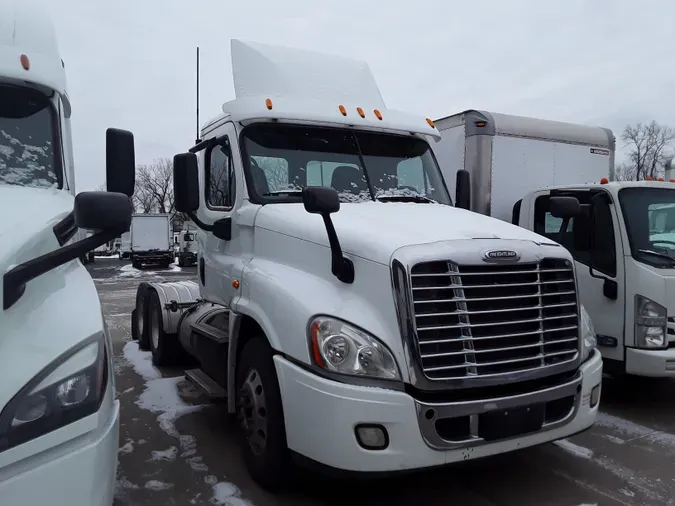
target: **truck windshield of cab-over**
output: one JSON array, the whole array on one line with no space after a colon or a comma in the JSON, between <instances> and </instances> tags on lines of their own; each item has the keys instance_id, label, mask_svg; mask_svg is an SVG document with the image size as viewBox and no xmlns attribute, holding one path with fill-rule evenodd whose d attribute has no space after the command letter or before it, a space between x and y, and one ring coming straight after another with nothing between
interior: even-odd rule
<instances>
[{"instance_id":1,"label":"truck windshield of cab-over","mask_svg":"<svg viewBox=\"0 0 675 506\"><path fill-rule=\"evenodd\" d=\"M298 202L303 186L324 186L336 189L342 202L385 201L435 202L448 205L452 203L437 163L427 142L416 137L332 128L309 127L294 125L261 123L246 127L241 136L242 155L257 197L268 202Z\"/></svg>"},{"instance_id":2,"label":"truck windshield of cab-over","mask_svg":"<svg viewBox=\"0 0 675 506\"><path fill-rule=\"evenodd\" d=\"M667 188L641 187L622 188L619 192L619 199L626 227L632 254L635 259L661 268L675 268L675 191Z\"/></svg>"},{"instance_id":3,"label":"truck windshield of cab-over","mask_svg":"<svg viewBox=\"0 0 675 506\"><path fill-rule=\"evenodd\" d=\"M58 148L57 128L58 124L57 116L53 105L49 98L39 91L31 88L0 84L0 184L16 185L37 188L62 187L62 174Z\"/></svg>"}]
</instances>

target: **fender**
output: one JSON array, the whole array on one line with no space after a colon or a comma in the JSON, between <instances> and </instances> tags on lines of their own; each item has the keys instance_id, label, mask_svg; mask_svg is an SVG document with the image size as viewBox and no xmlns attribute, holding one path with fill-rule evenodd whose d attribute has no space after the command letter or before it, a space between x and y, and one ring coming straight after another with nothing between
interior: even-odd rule
<instances>
[{"instance_id":1,"label":"fender","mask_svg":"<svg viewBox=\"0 0 675 506\"><path fill-rule=\"evenodd\" d=\"M406 369L402 343L394 304L389 267L378 263L352 256L357 275L354 284L347 285L334 278L327 269L327 262L322 262L320 269L326 269L327 278L283 264L263 259L253 259L245 268L242 274L242 293L232 301L232 316L237 313L251 317L259 324L273 349L310 365L310 353L308 344L307 327L311 318L320 314L336 317L359 327L373 335L389 347L399 363L402 373ZM237 318L231 319L230 343L238 339Z\"/></svg>"},{"instance_id":2,"label":"fender","mask_svg":"<svg viewBox=\"0 0 675 506\"><path fill-rule=\"evenodd\" d=\"M179 321L185 311L200 299L199 285L192 281L179 281L177 282L169 282L147 283L147 287L154 290L158 294L161 304L164 309L164 313L162 318L163 328L166 333L173 334L177 333Z\"/></svg>"}]
</instances>

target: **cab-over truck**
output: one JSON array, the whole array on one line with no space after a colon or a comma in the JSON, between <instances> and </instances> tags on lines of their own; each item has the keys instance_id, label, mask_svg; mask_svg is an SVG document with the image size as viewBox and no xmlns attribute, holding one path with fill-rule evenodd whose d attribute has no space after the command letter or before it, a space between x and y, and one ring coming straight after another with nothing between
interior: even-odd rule
<instances>
[{"instance_id":1,"label":"cab-over truck","mask_svg":"<svg viewBox=\"0 0 675 506\"><path fill-rule=\"evenodd\" d=\"M556 241L568 249L575 260L580 301L589 312L597 334L597 344L608 372L650 377L675 377L675 185L669 177L654 181L614 181L615 139L611 129L476 110L470 110L434 121L443 139L433 147L447 180L457 193L457 202L460 207L508 221Z\"/></svg>"},{"instance_id":2,"label":"cab-over truck","mask_svg":"<svg viewBox=\"0 0 675 506\"><path fill-rule=\"evenodd\" d=\"M198 226L198 282L140 283L131 322L140 347L151 349L154 364L197 363L185 374L211 396L227 398L227 410L239 416L245 463L253 478L272 490L287 483L291 460L349 472L372 473L419 469L506 452L563 438L587 429L595 422L600 398L602 359L595 350L592 323L579 301L572 255L552 240L502 221L454 207L430 144L441 139L431 120L386 108L367 63L309 52L232 40L232 60L236 99L224 104L222 113L204 125L199 142L188 152L174 156L175 206Z\"/></svg>"}]
</instances>

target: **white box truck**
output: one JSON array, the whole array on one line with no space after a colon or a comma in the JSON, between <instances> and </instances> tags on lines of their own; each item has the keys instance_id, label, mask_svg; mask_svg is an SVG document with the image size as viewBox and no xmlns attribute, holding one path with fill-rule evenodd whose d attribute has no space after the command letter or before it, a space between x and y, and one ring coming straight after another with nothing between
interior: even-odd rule
<instances>
[{"instance_id":1,"label":"white box truck","mask_svg":"<svg viewBox=\"0 0 675 506\"><path fill-rule=\"evenodd\" d=\"M142 268L148 265L159 265L166 268L176 259L171 241L172 236L170 214L133 214L130 233L131 241L131 255L132 265L136 268Z\"/></svg>"},{"instance_id":2,"label":"white box truck","mask_svg":"<svg viewBox=\"0 0 675 506\"><path fill-rule=\"evenodd\" d=\"M0 215L0 235L12 240L2 240L0 250L0 449L0 504L9 505L66 504L70 506L112 506L115 489L119 425L119 402L115 397L113 350L94 282L78 259L129 229L131 214L130 196L134 187L134 161L133 138L129 132L108 129L106 153L107 192L82 192L76 195L71 132L71 104L66 88L66 73L52 22L39 7L26 0L0 2ZM96 231L89 237L81 232L85 230Z\"/></svg>"},{"instance_id":3,"label":"white box truck","mask_svg":"<svg viewBox=\"0 0 675 506\"><path fill-rule=\"evenodd\" d=\"M472 110L435 121L443 139L432 148L453 191L457 185L456 201L459 206L517 224L562 244L571 252L575 260L580 301L589 312L597 333L597 343L608 372L654 377L675 377L675 235L675 213L675 183L662 181L614 182L615 139L610 129L480 111Z\"/></svg>"},{"instance_id":4,"label":"white box truck","mask_svg":"<svg viewBox=\"0 0 675 506\"><path fill-rule=\"evenodd\" d=\"M131 232L127 230L121 237L119 252L119 259L129 259L131 252Z\"/></svg>"},{"instance_id":5,"label":"white box truck","mask_svg":"<svg viewBox=\"0 0 675 506\"><path fill-rule=\"evenodd\" d=\"M454 207L430 145L441 137L430 119L387 109L367 63L310 52L232 40L232 62L236 99L222 105L222 113L204 125L200 140L189 152L174 156L174 186L177 211L187 213L200 230L197 282L140 283L131 325L141 348L150 348L154 364L198 363L185 374L213 397L226 397L228 412L238 414L244 459L251 476L268 489L281 488L292 476L290 461L359 473L414 470L507 452L571 436L592 426L597 415L603 369L589 317L579 301L573 255L552 240L502 221Z\"/></svg>"}]
</instances>

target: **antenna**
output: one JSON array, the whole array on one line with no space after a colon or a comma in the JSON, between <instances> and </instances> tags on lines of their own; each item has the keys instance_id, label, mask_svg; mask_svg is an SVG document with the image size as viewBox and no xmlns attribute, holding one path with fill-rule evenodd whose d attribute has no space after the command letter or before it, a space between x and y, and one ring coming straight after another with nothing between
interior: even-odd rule
<instances>
[{"instance_id":1,"label":"antenna","mask_svg":"<svg viewBox=\"0 0 675 506\"><path fill-rule=\"evenodd\" d=\"M200 135L199 109L199 89L200 67L200 49L201 48L197 47L196 56L196 139L195 144L199 144L201 142Z\"/></svg>"}]
</instances>

